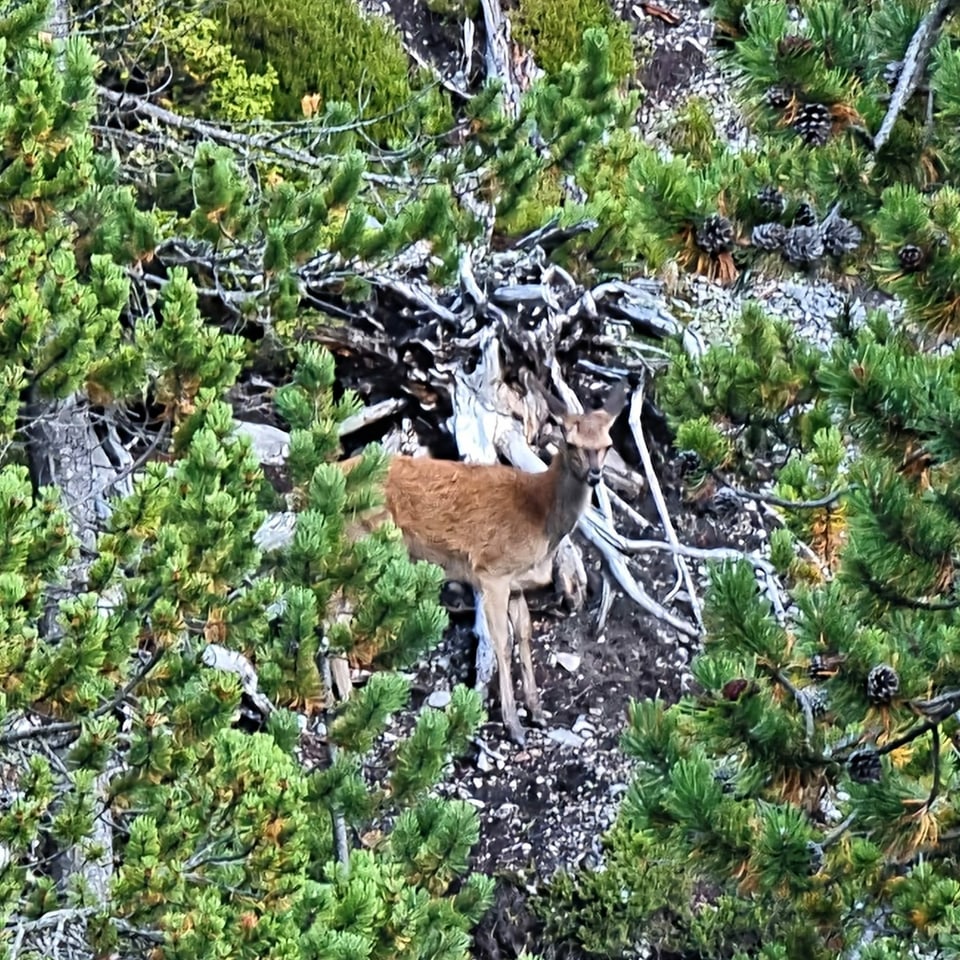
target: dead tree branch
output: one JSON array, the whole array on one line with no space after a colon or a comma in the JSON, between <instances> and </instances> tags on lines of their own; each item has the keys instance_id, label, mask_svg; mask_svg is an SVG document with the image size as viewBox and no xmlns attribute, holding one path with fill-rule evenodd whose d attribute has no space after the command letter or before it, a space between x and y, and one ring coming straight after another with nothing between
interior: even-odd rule
<instances>
[{"instance_id":1,"label":"dead tree branch","mask_svg":"<svg viewBox=\"0 0 960 960\"><path fill-rule=\"evenodd\" d=\"M925 68L930 52L939 36L939 32L950 13L960 5L960 0L938 0L922 20L912 38L905 53L899 77L886 114L877 133L873 138L873 152L875 156L881 150L888 140L898 117L919 83Z\"/></svg>"}]
</instances>

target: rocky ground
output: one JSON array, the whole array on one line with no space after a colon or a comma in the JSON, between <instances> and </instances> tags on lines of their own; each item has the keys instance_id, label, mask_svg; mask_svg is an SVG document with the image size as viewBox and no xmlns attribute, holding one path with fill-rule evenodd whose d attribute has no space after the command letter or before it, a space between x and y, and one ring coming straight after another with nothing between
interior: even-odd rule
<instances>
[{"instance_id":1,"label":"rocky ground","mask_svg":"<svg viewBox=\"0 0 960 960\"><path fill-rule=\"evenodd\" d=\"M516 958L522 949L542 952L537 922L525 905L525 891L561 870L600 865L603 833L612 823L630 778L631 762L618 748L630 698L677 699L689 681L688 665L695 652L689 640L641 611L630 599L618 594L603 629L597 630L597 609L602 571L598 558L583 544L594 588L585 608L569 618L546 609L534 618L536 671L549 723L545 730L531 730L524 748L505 740L496 705L472 755L459 761L446 789L476 805L483 825L473 866L499 877L498 903L477 935L476 960ZM691 95L702 95L714 105L717 132L736 144L746 142L744 125L710 51L712 27L709 11L695 0L667 0L659 4L619 1L618 13L631 23L644 66L638 79L647 93L636 122L643 135L655 140L669 126L673 111ZM802 333L822 343L831 336L831 321L841 314L849 295L824 282L785 280L762 281L733 293L700 280L684 282L669 305L675 314L712 339L738 314L744 297L760 298L771 313L791 319ZM654 452L656 468L680 541L700 547L729 546L748 551L763 546L769 522L754 503L685 502L674 452L662 444ZM368 0L369 9L394 16L409 48L438 66L444 76L466 78L482 63L482 25L473 38L473 49L465 52L463 25L432 13L422 0ZM415 674L416 709L443 704L445 691L458 681L470 682L472 613L456 614L445 643ZM662 600L673 590L676 574L668 554L641 557L632 571L650 595ZM651 499L633 504L652 525L643 535L663 537ZM690 619L689 598L681 592L670 604L678 615ZM703 567L695 569L701 601L707 580ZM620 530L630 536L642 531Z\"/></svg>"}]
</instances>

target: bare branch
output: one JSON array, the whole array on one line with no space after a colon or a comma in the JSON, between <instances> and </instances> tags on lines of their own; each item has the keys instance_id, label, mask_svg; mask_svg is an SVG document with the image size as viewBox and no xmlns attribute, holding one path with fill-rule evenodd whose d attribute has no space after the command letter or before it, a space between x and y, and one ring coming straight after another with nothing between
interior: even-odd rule
<instances>
[{"instance_id":1,"label":"bare branch","mask_svg":"<svg viewBox=\"0 0 960 960\"><path fill-rule=\"evenodd\" d=\"M917 87L926 65L929 54L939 36L939 32L950 13L960 5L960 0L938 0L922 20L912 38L905 54L899 77L886 114L877 133L873 139L873 153L877 154L887 142L897 119L909 99Z\"/></svg>"},{"instance_id":2,"label":"bare branch","mask_svg":"<svg viewBox=\"0 0 960 960\"><path fill-rule=\"evenodd\" d=\"M641 414L643 402L643 388L634 391L629 408L628 421L640 454L648 487L657 509L668 542L675 548L679 547L679 540L674 529L645 438L641 422ZM690 571L678 549L673 551L673 556L678 572L686 587L695 621L702 632L703 629L702 612Z\"/></svg>"}]
</instances>

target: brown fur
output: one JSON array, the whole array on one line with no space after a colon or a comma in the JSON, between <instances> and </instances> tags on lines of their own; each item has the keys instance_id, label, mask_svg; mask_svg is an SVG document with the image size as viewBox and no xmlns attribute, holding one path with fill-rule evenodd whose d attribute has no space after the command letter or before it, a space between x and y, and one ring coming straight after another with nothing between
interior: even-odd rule
<instances>
[{"instance_id":1,"label":"brown fur","mask_svg":"<svg viewBox=\"0 0 960 960\"><path fill-rule=\"evenodd\" d=\"M524 582L542 582L561 539L573 531L590 498L591 485L598 480L605 455L611 444L609 430L625 400L622 386L613 390L603 409L580 415L562 415L564 442L546 472L531 473L504 466L397 456L390 461L386 485L386 510L402 532L411 558L438 563L449 579L468 582L480 593L500 676L500 699L503 719L513 739L522 743L524 736L517 717L511 677L509 623L512 619L519 643L525 701L535 722L542 716L532 665L529 612L521 593L510 594L521 590ZM383 510L360 520L368 530L386 520Z\"/></svg>"}]
</instances>

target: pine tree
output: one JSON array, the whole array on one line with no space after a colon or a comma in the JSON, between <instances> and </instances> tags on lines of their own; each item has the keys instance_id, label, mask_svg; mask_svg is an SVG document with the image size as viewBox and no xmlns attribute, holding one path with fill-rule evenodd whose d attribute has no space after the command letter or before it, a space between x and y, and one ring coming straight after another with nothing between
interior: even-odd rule
<instances>
[{"instance_id":1,"label":"pine tree","mask_svg":"<svg viewBox=\"0 0 960 960\"><path fill-rule=\"evenodd\" d=\"M880 255L865 260L878 284L904 298L936 333L957 328L956 241L958 227L955 168L951 161L958 147L956 118L960 112L960 34L952 2L928 4L899 0L881 5L855 0L808 0L796 5L796 18L786 5L766 0L748 5L732 0L717 6L725 61L773 168L771 183L805 195L823 212L837 205L869 242L861 245L848 226L831 238L839 251L868 251L871 240ZM794 247L793 266L802 266L824 257L807 246Z\"/></svg>"},{"instance_id":2,"label":"pine tree","mask_svg":"<svg viewBox=\"0 0 960 960\"><path fill-rule=\"evenodd\" d=\"M185 255L234 253L247 237L265 237L265 265L279 279L264 297L263 308L290 309L290 263L318 246L326 211L349 198L359 164L349 156L330 182L305 195L286 187L254 194L226 150L205 144L182 173L196 204L181 194L176 217L150 208L118 181L118 167L97 150L88 128L94 111L94 59L85 40L50 41L44 32L45 6L31 1L6 10L0 23L2 156L0 160L0 355L3 446L0 450L0 792L0 903L5 941L23 956L421 957L451 960L468 956L469 930L490 903L491 880L467 874L467 857L478 831L474 808L436 797L433 787L483 716L477 694L458 688L445 712L427 709L384 759L388 779L368 782L365 759L409 693L403 678L383 671L344 705L334 706L322 666L328 651L364 652L378 667L406 663L436 641L443 626L436 568L410 564L390 531L353 543L345 536L348 513L376 498L377 457L349 483L332 463L339 423L357 404L353 395L332 401L333 358L314 349L286 357L291 379L277 405L296 433L287 470L297 481L295 537L288 550L264 557L257 537L273 495L224 397L251 355L245 340L214 325L186 268L154 272L159 294L143 280L164 241ZM154 443L80 503L58 465L66 451L39 447L31 420L73 417L90 449L99 449L93 419L107 432L130 428L138 409L162 424ZM24 466L50 460L55 489Z\"/></svg>"},{"instance_id":3,"label":"pine tree","mask_svg":"<svg viewBox=\"0 0 960 960\"><path fill-rule=\"evenodd\" d=\"M661 394L683 441L700 454L694 482L747 476L752 458L788 459L774 474L777 503L809 499L803 509L783 510L786 527L770 553L792 586L790 604L775 604L747 563L715 567L705 611L707 643L692 665L694 690L673 707L658 701L633 702L621 745L639 764L607 846L606 871L559 878L545 909L558 936L573 938L603 956L618 956L644 942L708 957L900 957L909 949L923 955L951 955L959 948L960 888L955 878L958 771L955 746L960 689L960 641L955 568L960 532L956 493L960 452L955 425L960 396L956 354L926 351L923 328L875 313L858 329L847 328L819 362L751 308L745 317L752 353L715 345L700 362L681 361L667 374ZM796 537L821 558L816 567L795 555Z\"/></svg>"}]
</instances>

